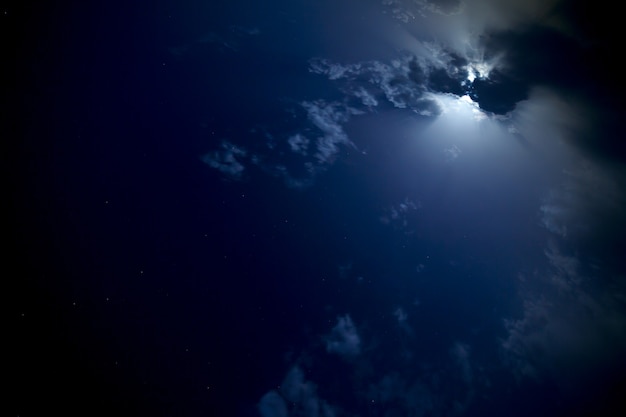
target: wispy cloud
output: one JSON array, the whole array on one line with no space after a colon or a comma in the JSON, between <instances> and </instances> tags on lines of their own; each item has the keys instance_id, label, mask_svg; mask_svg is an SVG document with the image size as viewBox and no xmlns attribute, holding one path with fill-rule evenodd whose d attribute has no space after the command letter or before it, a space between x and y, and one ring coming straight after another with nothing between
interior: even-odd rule
<instances>
[{"instance_id":1,"label":"wispy cloud","mask_svg":"<svg viewBox=\"0 0 626 417\"><path fill-rule=\"evenodd\" d=\"M469 54L469 50L478 48L481 37L490 32L508 29L530 24L541 25L556 25L549 17L556 17L554 12L555 6L562 0L550 0L543 2L530 2L522 0L515 0L503 2L496 0L457 0L441 2L429 0L382 0L382 5L395 18L405 24L405 27L413 32L428 31L454 48L457 52Z\"/></svg>"},{"instance_id":2,"label":"wispy cloud","mask_svg":"<svg viewBox=\"0 0 626 417\"><path fill-rule=\"evenodd\" d=\"M309 61L309 70L311 73L327 75L330 80L336 80L344 78L352 78L359 75L363 72L362 63L350 64L342 64L323 58L314 58Z\"/></svg>"},{"instance_id":3,"label":"wispy cloud","mask_svg":"<svg viewBox=\"0 0 626 417\"><path fill-rule=\"evenodd\" d=\"M330 334L325 337L326 347L327 352L331 353L335 353L345 357L353 357L359 354L361 350L361 341L355 325L349 315L345 315L345 316L337 318L337 324L332 329Z\"/></svg>"},{"instance_id":4,"label":"wispy cloud","mask_svg":"<svg viewBox=\"0 0 626 417\"><path fill-rule=\"evenodd\" d=\"M619 182L626 183L625 179L614 173L588 161L584 161L571 169L563 171L561 184L557 187L552 188L545 198L539 209L541 224L549 231L560 237L574 239L578 241L591 240L610 242L626 242L622 236L626 229L626 224L622 215L623 207L626 202L626 196Z\"/></svg>"},{"instance_id":5,"label":"wispy cloud","mask_svg":"<svg viewBox=\"0 0 626 417\"><path fill-rule=\"evenodd\" d=\"M334 417L336 414L335 409L324 400L319 398L316 385L312 382L306 379L302 370L299 366L294 366L287 374L284 379L278 390L272 390L265 394L261 399L257 407L262 417L285 417L289 416L316 417Z\"/></svg>"},{"instance_id":6,"label":"wispy cloud","mask_svg":"<svg viewBox=\"0 0 626 417\"><path fill-rule=\"evenodd\" d=\"M466 388L464 391L464 395L457 396L454 400L454 410L458 413L463 413L469 407L473 400L475 395L474 378L472 367L470 360L470 346L464 343L456 342L450 350L450 353L456 364L460 370L462 381L466 384Z\"/></svg>"},{"instance_id":7,"label":"wispy cloud","mask_svg":"<svg viewBox=\"0 0 626 417\"><path fill-rule=\"evenodd\" d=\"M248 139L256 139L250 143L258 143L257 139L264 141L267 146L257 146L250 149L227 140L222 141L218 149L207 153L201 157L203 162L224 174L227 178L239 180L243 179L246 167L253 166L270 175L281 179L289 188L304 188L312 185L316 178L337 161L343 148L356 148L345 131L344 126L357 111L350 107L338 102L329 102L322 100L300 102L298 111L303 112L306 119L302 125L300 131L283 134L254 129L250 129Z\"/></svg>"},{"instance_id":8,"label":"wispy cloud","mask_svg":"<svg viewBox=\"0 0 626 417\"><path fill-rule=\"evenodd\" d=\"M469 345L462 343L458 342L453 345L450 351L451 355L456 362L460 368L462 372L462 377L465 382L469 384L472 383L473 379L472 371L470 363L470 349Z\"/></svg>"},{"instance_id":9,"label":"wispy cloud","mask_svg":"<svg viewBox=\"0 0 626 417\"><path fill-rule=\"evenodd\" d=\"M245 169L243 162L244 159L247 155L247 151L243 148L225 140L220 144L220 149L206 154L201 158L204 163L228 176L230 179L241 179Z\"/></svg>"},{"instance_id":10,"label":"wispy cloud","mask_svg":"<svg viewBox=\"0 0 626 417\"><path fill-rule=\"evenodd\" d=\"M580 259L563 253L553 244L545 252L550 268L543 274L539 274L531 286L526 280L522 295L524 308L522 317L504 321L508 334L502 343L508 365L517 376L538 379L549 378L565 388L583 383L598 370L608 370L607 366L617 360L626 348L626 312L623 307L623 295L626 291L625 285L616 283L607 288L601 271L596 270L596 275L583 274L583 267Z\"/></svg>"},{"instance_id":11,"label":"wispy cloud","mask_svg":"<svg viewBox=\"0 0 626 417\"><path fill-rule=\"evenodd\" d=\"M445 148L443 152L444 152L445 158L447 162L451 162L457 159L461 154L462 153L460 148L456 145L452 145L451 147Z\"/></svg>"},{"instance_id":12,"label":"wispy cloud","mask_svg":"<svg viewBox=\"0 0 626 417\"><path fill-rule=\"evenodd\" d=\"M414 226L416 216L415 212L421 209L422 205L421 201L416 201L408 197L405 198L405 199L398 203L389 206L384 209L382 215L380 216L380 220L383 224L387 224L399 230L401 230L405 233L410 234L414 232L413 226Z\"/></svg>"},{"instance_id":13,"label":"wispy cloud","mask_svg":"<svg viewBox=\"0 0 626 417\"><path fill-rule=\"evenodd\" d=\"M337 103L328 103L322 100L310 102L303 102L302 106L306 109L308 118L313 125L323 133L316 140L317 151L315 155L319 163L326 164L333 162L339 150L341 145L352 145L348 137L343 128L343 124L347 122L349 118L349 111Z\"/></svg>"},{"instance_id":14,"label":"wispy cloud","mask_svg":"<svg viewBox=\"0 0 626 417\"><path fill-rule=\"evenodd\" d=\"M343 91L359 100L368 110L381 104L379 98L399 109L407 109L421 115L436 115L438 111L437 106L423 93L427 92L425 73L429 72L432 64L410 54L405 54L388 62L374 60L349 64L336 63L326 59L314 59L310 61L310 72L325 75L331 80L339 82L343 87Z\"/></svg>"},{"instance_id":15,"label":"wispy cloud","mask_svg":"<svg viewBox=\"0 0 626 417\"><path fill-rule=\"evenodd\" d=\"M288 143L292 151L302 155L306 155L309 145L309 139L302 134L298 133L288 138Z\"/></svg>"},{"instance_id":16,"label":"wispy cloud","mask_svg":"<svg viewBox=\"0 0 626 417\"><path fill-rule=\"evenodd\" d=\"M409 324L408 319L408 314L402 307L398 307L392 312L397 321L398 325L402 332L408 336L414 336L414 332Z\"/></svg>"},{"instance_id":17,"label":"wispy cloud","mask_svg":"<svg viewBox=\"0 0 626 417\"><path fill-rule=\"evenodd\" d=\"M283 397L276 391L270 391L261 398L257 407L262 417L288 417L289 413L288 412L287 405Z\"/></svg>"},{"instance_id":18,"label":"wispy cloud","mask_svg":"<svg viewBox=\"0 0 626 417\"><path fill-rule=\"evenodd\" d=\"M360 99L363 105L369 108L374 107L378 105L378 101L375 96L362 86L356 88L353 92L356 97Z\"/></svg>"},{"instance_id":19,"label":"wispy cloud","mask_svg":"<svg viewBox=\"0 0 626 417\"><path fill-rule=\"evenodd\" d=\"M385 407L387 409L396 410L399 414L404 415L425 416L439 411L439 402L432 391L426 383L418 378L413 379L409 379L397 372L393 372L385 375L378 381L370 384L368 388L367 395L373 405Z\"/></svg>"}]
</instances>

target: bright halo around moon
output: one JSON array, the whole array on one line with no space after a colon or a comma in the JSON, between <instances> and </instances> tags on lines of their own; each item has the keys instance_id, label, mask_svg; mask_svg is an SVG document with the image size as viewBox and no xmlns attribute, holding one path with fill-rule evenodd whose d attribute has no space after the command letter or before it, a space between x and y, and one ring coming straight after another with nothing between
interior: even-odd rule
<instances>
[{"instance_id":1,"label":"bright halo around moon","mask_svg":"<svg viewBox=\"0 0 626 417\"><path fill-rule=\"evenodd\" d=\"M481 110L478 103L472 100L472 98L468 95L458 96L451 94L433 94L433 97L439 106L442 112L439 118L446 119L448 123L465 125L469 123L481 121L487 119L487 115Z\"/></svg>"},{"instance_id":2,"label":"bright halo around moon","mask_svg":"<svg viewBox=\"0 0 626 417\"><path fill-rule=\"evenodd\" d=\"M429 123L427 128L421 134L441 144L454 144L462 148L467 147L481 146L506 133L505 129L502 124L489 113L480 109L479 104L468 95L460 96L446 93L442 94L432 93L429 97L438 104L440 111L436 118Z\"/></svg>"}]
</instances>

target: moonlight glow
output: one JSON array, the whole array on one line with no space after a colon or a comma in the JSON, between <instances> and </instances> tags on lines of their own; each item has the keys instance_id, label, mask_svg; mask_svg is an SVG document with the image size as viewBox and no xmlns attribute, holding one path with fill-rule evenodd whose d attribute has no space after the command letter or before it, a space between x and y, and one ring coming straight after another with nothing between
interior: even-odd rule
<instances>
[{"instance_id":1,"label":"moonlight glow","mask_svg":"<svg viewBox=\"0 0 626 417\"><path fill-rule=\"evenodd\" d=\"M470 83L474 82L476 78L485 79L489 77L489 74L493 68L493 65L483 62L475 63L467 66L467 79Z\"/></svg>"}]
</instances>

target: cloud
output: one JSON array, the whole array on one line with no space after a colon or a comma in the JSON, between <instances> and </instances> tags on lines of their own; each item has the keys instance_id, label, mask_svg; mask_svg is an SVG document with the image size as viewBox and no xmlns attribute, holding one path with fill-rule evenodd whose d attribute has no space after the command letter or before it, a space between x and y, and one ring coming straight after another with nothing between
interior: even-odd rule
<instances>
[{"instance_id":1,"label":"cloud","mask_svg":"<svg viewBox=\"0 0 626 417\"><path fill-rule=\"evenodd\" d=\"M473 382L472 370L470 364L470 349L469 345L457 342L453 346L450 350L451 355L461 369L462 373L462 377L465 382L469 384Z\"/></svg>"},{"instance_id":2,"label":"cloud","mask_svg":"<svg viewBox=\"0 0 626 417\"><path fill-rule=\"evenodd\" d=\"M356 328L349 315L341 317L337 317L337 324L332 329L330 334L325 337L326 347L327 352L331 353L335 353L347 358L357 356L361 350L361 341Z\"/></svg>"},{"instance_id":3,"label":"cloud","mask_svg":"<svg viewBox=\"0 0 626 417\"><path fill-rule=\"evenodd\" d=\"M349 121L351 116L359 112L355 109L338 102L330 102L322 100L300 102L299 110L306 118L299 131L294 133L268 132L264 129L248 129L248 143L257 143L256 147L251 150L226 140L222 141L218 149L207 153L201 157L202 161L231 179L239 180L243 179L246 167L251 165L256 167L261 171L280 179L290 188L306 188L313 184L317 176L326 171L337 159L342 149L346 147L355 148L344 129L344 125ZM263 141L266 146L259 146L258 141Z\"/></svg>"},{"instance_id":4,"label":"cloud","mask_svg":"<svg viewBox=\"0 0 626 417\"><path fill-rule=\"evenodd\" d=\"M584 104L570 99L551 88L543 87L534 87L530 90L528 99L520 101L511 113L510 118L512 123L520 134L528 138L534 138L535 142L547 141L551 143L558 141L567 141L571 143L579 136L590 128L586 110Z\"/></svg>"},{"instance_id":5,"label":"cloud","mask_svg":"<svg viewBox=\"0 0 626 417\"><path fill-rule=\"evenodd\" d=\"M425 96L427 76L433 64L411 54L403 54L402 56L387 63L376 60L360 62L352 64L339 64L326 59L317 58L310 61L310 72L327 76L331 80L340 82L344 92L358 99L360 103L368 109L378 106L381 102L376 97L381 96L395 108L411 110L419 115L430 116L438 114L438 109L432 100Z\"/></svg>"},{"instance_id":6,"label":"cloud","mask_svg":"<svg viewBox=\"0 0 626 417\"><path fill-rule=\"evenodd\" d=\"M411 327L408 322L408 315L405 310L401 307L397 307L393 312L393 314L397 321L399 327L404 334L410 337L414 337L415 333ZM410 351L407 355L411 355Z\"/></svg>"},{"instance_id":7,"label":"cloud","mask_svg":"<svg viewBox=\"0 0 626 417\"><path fill-rule=\"evenodd\" d=\"M309 139L299 133L288 138L288 143L292 151L302 155L306 155L308 149L309 143Z\"/></svg>"},{"instance_id":8,"label":"cloud","mask_svg":"<svg viewBox=\"0 0 626 417\"><path fill-rule=\"evenodd\" d=\"M431 390L426 383L419 379L410 380L396 371L383 376L379 381L370 384L367 392L367 396L373 404L384 407L392 415L426 416L436 412L436 407L439 406Z\"/></svg>"},{"instance_id":9,"label":"cloud","mask_svg":"<svg viewBox=\"0 0 626 417\"><path fill-rule=\"evenodd\" d=\"M551 189L545 198L539 209L541 224L550 232L561 238L567 238L574 242L586 245L589 250L598 252L610 253L613 248L626 244L626 220L623 215L623 208L626 203L626 196L624 192L626 181L619 172L604 168L596 163L592 163L586 160L569 169L563 171L561 184Z\"/></svg>"},{"instance_id":10,"label":"cloud","mask_svg":"<svg viewBox=\"0 0 626 417\"><path fill-rule=\"evenodd\" d=\"M270 391L263 396L259 402L257 407L262 417L288 417L288 412L286 403L284 399L275 391Z\"/></svg>"},{"instance_id":11,"label":"cloud","mask_svg":"<svg viewBox=\"0 0 626 417\"><path fill-rule=\"evenodd\" d=\"M308 102L303 102L302 105L306 110L309 121L318 129L323 133L318 137L316 142L317 152L314 154L320 164L327 164L333 162L339 150L339 145L350 145L354 146L350 141L343 128L343 124L347 122L349 118L349 109L342 108L341 104L335 103L328 103L322 100Z\"/></svg>"},{"instance_id":12,"label":"cloud","mask_svg":"<svg viewBox=\"0 0 626 417\"><path fill-rule=\"evenodd\" d=\"M530 2L522 0L515 0L504 2L493 0L382 0L382 4L388 8L393 16L404 23L410 28L415 26L419 27L427 25L428 30L442 36L449 34L445 39L450 41L462 33L466 33L470 38L455 40L460 50L464 42L473 46L476 39L487 32L502 30L511 30L523 25L538 24L547 25L551 23L549 19L551 14L560 0L550 0L542 2Z\"/></svg>"},{"instance_id":13,"label":"cloud","mask_svg":"<svg viewBox=\"0 0 626 417\"><path fill-rule=\"evenodd\" d=\"M461 379L465 384L465 389L461 390L455 397L453 401L453 408L456 414L460 414L464 413L474 400L476 388L475 387L475 379L470 360L470 354L471 350L468 344L457 342L452 347L449 352L459 369L461 374Z\"/></svg>"},{"instance_id":14,"label":"cloud","mask_svg":"<svg viewBox=\"0 0 626 417\"><path fill-rule=\"evenodd\" d=\"M444 153L446 161L449 162L456 160L460 155L462 153L459 147L455 145L453 145L449 147L444 149Z\"/></svg>"},{"instance_id":15,"label":"cloud","mask_svg":"<svg viewBox=\"0 0 626 417\"><path fill-rule=\"evenodd\" d=\"M593 275L582 274L584 264L576 257L563 254L553 243L545 252L549 265L548 271L537 276L537 281L522 292L523 308L522 318L504 320L508 335L501 341L508 365L518 378L529 377L536 380L550 379L566 389L574 388L591 379L600 378L608 384L611 378L626 365L621 358L626 348L626 312L624 308L624 295L626 291L626 284L621 280L606 283L606 274L599 270Z\"/></svg>"},{"instance_id":16,"label":"cloud","mask_svg":"<svg viewBox=\"0 0 626 417\"><path fill-rule=\"evenodd\" d=\"M325 401L320 399L317 394L317 388L315 384L305 379L303 371L300 367L296 366L289 371L281 385L281 391L288 402L294 404L293 415L302 415L306 417L330 417L335 415L334 410Z\"/></svg>"},{"instance_id":17,"label":"cloud","mask_svg":"<svg viewBox=\"0 0 626 417\"><path fill-rule=\"evenodd\" d=\"M309 69L310 73L327 75L330 80L337 80L343 78L351 78L362 73L363 70L360 63L343 65L323 58L314 58L309 61Z\"/></svg>"},{"instance_id":18,"label":"cloud","mask_svg":"<svg viewBox=\"0 0 626 417\"><path fill-rule=\"evenodd\" d=\"M415 201L406 196L405 199L399 203L390 206L384 209L383 213L380 217L380 221L384 224L389 224L398 229L402 229L407 233L413 232L409 228L413 217L416 211L422 208L422 205L420 201Z\"/></svg>"},{"instance_id":19,"label":"cloud","mask_svg":"<svg viewBox=\"0 0 626 417\"><path fill-rule=\"evenodd\" d=\"M604 22L609 16L600 4L582 6L580 2L553 0L543 2L518 0L507 1L487 0L436 1L432 0L382 0L382 9L404 23L386 31L395 48L407 51L418 59L424 69L443 69L450 81L461 81L465 78L467 90L482 108L500 114L505 114L526 97L531 88L542 85L558 86L562 91L579 95L579 99L593 103L588 110L596 112L607 135L619 135L621 122L614 117L616 108L624 109L623 97L626 92L618 66L614 66L614 50L620 49L617 39L608 29L613 26ZM586 141L585 145L598 151L618 150L623 158L626 154L626 144L601 136Z\"/></svg>"},{"instance_id":20,"label":"cloud","mask_svg":"<svg viewBox=\"0 0 626 417\"><path fill-rule=\"evenodd\" d=\"M223 141L220 146L221 149L206 154L200 159L206 164L233 179L241 179L245 168L242 161L247 155L247 151L242 147L235 145L228 141Z\"/></svg>"},{"instance_id":21,"label":"cloud","mask_svg":"<svg viewBox=\"0 0 626 417\"><path fill-rule=\"evenodd\" d=\"M405 324L408 317L407 313L400 307L399 307L394 310L393 314L396 318L397 319L399 324L404 325Z\"/></svg>"},{"instance_id":22,"label":"cloud","mask_svg":"<svg viewBox=\"0 0 626 417\"><path fill-rule=\"evenodd\" d=\"M278 390L272 390L265 394L261 399L257 407L262 417L286 417L290 416L313 417L332 417L336 416L335 409L324 400L319 398L316 385L312 382L305 379L304 373L299 366L294 366L288 372Z\"/></svg>"},{"instance_id":23,"label":"cloud","mask_svg":"<svg viewBox=\"0 0 626 417\"><path fill-rule=\"evenodd\" d=\"M354 91L354 95L359 98L364 106L369 107L374 107L378 105L378 102L374 95L373 95L367 90L363 87L362 86L357 88Z\"/></svg>"}]
</instances>

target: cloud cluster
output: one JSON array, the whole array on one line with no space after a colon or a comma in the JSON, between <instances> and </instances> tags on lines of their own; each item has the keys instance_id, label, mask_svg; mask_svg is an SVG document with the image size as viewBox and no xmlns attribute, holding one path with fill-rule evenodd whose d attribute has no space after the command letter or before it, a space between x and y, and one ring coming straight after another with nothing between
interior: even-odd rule
<instances>
[{"instance_id":1,"label":"cloud cluster","mask_svg":"<svg viewBox=\"0 0 626 417\"><path fill-rule=\"evenodd\" d=\"M338 82L343 92L349 97L353 97L357 103L361 103L365 107L365 111L372 111L383 102L397 109L407 109L418 115L429 117L437 116L440 111L437 105L427 94L431 88L448 90L452 89L456 92L462 92L461 84L467 75L466 70L449 64L454 59L447 55L445 51L439 50L438 56L427 58L406 53L390 62L384 62L377 60L345 64L340 63L321 58L311 59L309 69L311 73L327 76L329 80Z\"/></svg>"},{"instance_id":2,"label":"cloud cluster","mask_svg":"<svg viewBox=\"0 0 626 417\"><path fill-rule=\"evenodd\" d=\"M408 415L415 416L442 415L463 415L475 401L477 391L486 386L481 379L469 344L460 342L454 343L441 355L433 351L430 359L402 355L408 349L412 350L423 343L422 338L416 337L405 338L404 343L398 344L388 339L389 345L368 341L368 350L361 349L362 340L350 315L337 317L337 322L330 332L323 337L325 350L320 351L310 346L306 348L301 360L296 360L276 389L270 390L260 398L257 407L262 417L315 416L325 417L361 415ZM399 306L392 312L403 333L418 336L417 329L410 326L406 310ZM332 353L351 360L342 362L345 366L340 373L334 367L338 366L325 353ZM333 363L331 373L318 372L317 368L328 371L328 362ZM378 337L384 333L379 329L374 337ZM331 393L335 400L327 401ZM429 361L434 357L438 358L433 362ZM340 405L337 398L343 399ZM306 363L306 369L300 362Z\"/></svg>"},{"instance_id":3,"label":"cloud cluster","mask_svg":"<svg viewBox=\"0 0 626 417\"><path fill-rule=\"evenodd\" d=\"M253 167L283 180L286 185L293 188L301 188L311 185L316 177L334 163L342 149L351 149L355 147L345 131L344 126L355 112L353 108L337 102L328 102L323 100L301 101L299 110L304 112L306 119L300 131L290 134L277 135L262 132L262 138L268 146L262 147L257 146L253 149L243 145L237 145L228 140L223 140L217 149L202 156L201 160L209 166L219 171L229 179L240 180L245 178L246 169ZM249 143L256 143L256 131L251 131ZM292 155L286 158L285 153Z\"/></svg>"}]
</instances>

